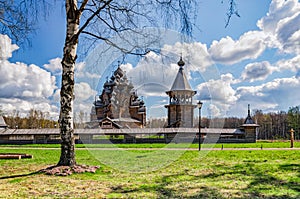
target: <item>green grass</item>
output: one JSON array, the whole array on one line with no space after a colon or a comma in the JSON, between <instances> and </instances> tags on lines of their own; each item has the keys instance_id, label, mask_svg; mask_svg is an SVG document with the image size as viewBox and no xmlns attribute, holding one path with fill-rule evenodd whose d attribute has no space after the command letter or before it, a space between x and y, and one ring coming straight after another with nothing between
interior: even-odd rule
<instances>
[{"instance_id":1,"label":"green grass","mask_svg":"<svg viewBox=\"0 0 300 199\"><path fill-rule=\"evenodd\" d=\"M160 143L147 143L143 144L76 144L76 148L131 148L162 148L166 147L171 148L198 148L198 144L197 143L193 144L185 143L187 144L177 143L179 144L172 143L168 144ZM258 141L255 143L235 143L215 144L202 144L203 149L204 148L258 148L290 148L290 141L286 140L288 141ZM5 147L24 148L22 147L40 148L60 148L60 144L36 144L14 145L2 145L4 144L0 145L1 148ZM294 143L294 147L296 148L300 148L300 141L295 141Z\"/></svg>"},{"instance_id":2,"label":"green grass","mask_svg":"<svg viewBox=\"0 0 300 199\"><path fill-rule=\"evenodd\" d=\"M218 144L214 145L214 148L221 148L223 144L223 148L262 148L260 147L267 148L290 148L290 141L258 141L255 143L242 143L238 144L234 143L222 144ZM294 147L296 148L300 148L300 142L296 141L298 142L294 142Z\"/></svg>"},{"instance_id":3,"label":"green grass","mask_svg":"<svg viewBox=\"0 0 300 199\"><path fill-rule=\"evenodd\" d=\"M72 175L67 177L50 176L39 174L28 176L4 179L0 179L0 198L218 198L222 199L229 198L300 198L300 151L279 150L271 151L260 150L256 151L220 151L203 152L193 151L144 151L134 150L130 151L94 150L77 150L76 155L78 164L101 165L100 169L94 174L89 173ZM7 152L29 153L33 155L34 159L10 160L0 160L0 177L14 175L27 174L57 163L61 151L48 149L2 149L0 153Z\"/></svg>"}]
</instances>

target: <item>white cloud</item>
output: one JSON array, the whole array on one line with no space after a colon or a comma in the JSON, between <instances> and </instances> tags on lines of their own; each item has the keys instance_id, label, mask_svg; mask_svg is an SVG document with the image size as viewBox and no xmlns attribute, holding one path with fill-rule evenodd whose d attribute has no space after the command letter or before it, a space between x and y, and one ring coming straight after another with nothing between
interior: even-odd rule
<instances>
[{"instance_id":1,"label":"white cloud","mask_svg":"<svg viewBox=\"0 0 300 199\"><path fill-rule=\"evenodd\" d=\"M250 31L243 34L239 39L240 40L235 41L230 37L223 38L219 41L213 41L208 51L214 61L219 63L231 65L247 59L255 59L261 55L264 50L265 50L266 46L264 42L266 36L263 32L257 31Z\"/></svg>"},{"instance_id":2,"label":"white cloud","mask_svg":"<svg viewBox=\"0 0 300 199\"><path fill-rule=\"evenodd\" d=\"M75 64L75 75L76 79L80 79L80 81L93 81L94 79L98 80L99 79L101 75L100 74L92 73L91 72L89 68L87 68L85 62L79 62Z\"/></svg>"},{"instance_id":3,"label":"white cloud","mask_svg":"<svg viewBox=\"0 0 300 199\"><path fill-rule=\"evenodd\" d=\"M81 112L85 113L88 116L84 118L85 122L88 118L87 118L89 115L94 101L95 95L96 97L97 92L91 88L89 84L85 82L79 82L81 83L76 83L74 89L75 98L74 105L74 112L75 116L79 114Z\"/></svg>"},{"instance_id":4,"label":"white cloud","mask_svg":"<svg viewBox=\"0 0 300 199\"><path fill-rule=\"evenodd\" d=\"M74 90L75 99L73 104L74 106L74 113L78 118L78 114L81 112L85 113L89 115L91 109L93 104L94 98L96 96L97 92L91 88L89 84L85 82L81 82L79 83L75 83ZM56 103L60 102L60 89L57 89L53 95L53 101L58 102Z\"/></svg>"},{"instance_id":5,"label":"white cloud","mask_svg":"<svg viewBox=\"0 0 300 199\"><path fill-rule=\"evenodd\" d=\"M216 105L212 104L211 103L208 107L208 115L213 118L216 117L221 117L224 115L222 115L220 110Z\"/></svg>"},{"instance_id":6,"label":"white cloud","mask_svg":"<svg viewBox=\"0 0 300 199\"><path fill-rule=\"evenodd\" d=\"M247 64L241 75L240 81L232 80L230 84L220 84L217 80L209 81L209 85L212 85L210 90L218 90L214 84L219 85L223 91L228 90L227 96L222 94L226 98L216 97L213 100L222 101L230 104L228 99L234 99L230 102L237 102L232 106L228 106L230 112L242 116L246 109L248 102L256 109L261 109L264 111L272 111L285 110L290 106L299 105L300 94L296 91L300 86L299 78L300 74L299 70L300 68L300 41L300 4L298 0L273 0L267 14L256 23L261 31L250 31L244 34L236 41L229 37L223 38L219 41L214 41L208 51L214 61L224 64L235 64L247 59L256 59L263 53L266 48L275 48L289 57L295 54L297 55L289 59L280 60L271 65L268 61L255 62ZM287 71L286 70L297 72L296 77L282 78L278 78L260 85L252 86L241 86L236 89L231 88L232 84L238 85L242 80L252 82L259 80L264 80L275 72L281 72ZM214 96L218 96L222 91L214 92ZM207 89L205 93L209 93ZM275 75L280 76L278 73Z\"/></svg>"},{"instance_id":7,"label":"white cloud","mask_svg":"<svg viewBox=\"0 0 300 199\"><path fill-rule=\"evenodd\" d=\"M60 93L61 89L56 89L54 92L53 97L52 95L52 100L56 102L60 102Z\"/></svg>"},{"instance_id":8,"label":"white cloud","mask_svg":"<svg viewBox=\"0 0 300 199\"><path fill-rule=\"evenodd\" d=\"M250 31L245 33L236 41L228 36L218 41L213 41L208 51L213 61L224 64L230 65L249 59L256 59L263 53L267 46L273 48L278 48L281 52L294 54L293 53L300 54L300 26L299 28L300 20L300 3L296 0L290 0L286 1L280 0L273 0L270 6L269 11L266 16L260 19L257 24L261 31Z\"/></svg>"},{"instance_id":9,"label":"white cloud","mask_svg":"<svg viewBox=\"0 0 300 199\"><path fill-rule=\"evenodd\" d=\"M244 80L252 82L259 80L264 80L273 73L276 72L281 72L290 71L295 72L297 78L300 74L300 55L296 55L296 56L289 59L284 59L280 60L273 64L273 66L267 61L260 62L256 62L247 64L244 70L241 75L241 80Z\"/></svg>"},{"instance_id":10,"label":"white cloud","mask_svg":"<svg viewBox=\"0 0 300 199\"><path fill-rule=\"evenodd\" d=\"M7 59L12 57L12 52L18 49L19 48L16 44L12 44L11 41L11 39L6 35L4 35L0 34L0 60L7 60Z\"/></svg>"},{"instance_id":11,"label":"white cloud","mask_svg":"<svg viewBox=\"0 0 300 199\"><path fill-rule=\"evenodd\" d=\"M75 70L78 71L82 71L85 67L85 62L79 62L75 64Z\"/></svg>"},{"instance_id":12,"label":"white cloud","mask_svg":"<svg viewBox=\"0 0 300 199\"><path fill-rule=\"evenodd\" d=\"M0 98L0 103L2 111L7 115L11 115L15 111L19 112L20 116L23 117L27 116L28 112L32 109L37 110L39 110L45 113L49 113L50 118L48 119L54 119L54 120L58 119L59 111L57 106L52 104L49 100L26 100L18 98Z\"/></svg>"},{"instance_id":13,"label":"white cloud","mask_svg":"<svg viewBox=\"0 0 300 199\"><path fill-rule=\"evenodd\" d=\"M182 43L178 42L174 44L176 45L165 45L161 50L161 54L165 56L169 56L176 60L176 63L179 58L179 56L182 56L184 61L186 62L186 66L185 66L187 71L197 71L204 72L210 66L214 64L209 55L206 44L203 44L199 42L189 43Z\"/></svg>"},{"instance_id":14,"label":"white cloud","mask_svg":"<svg viewBox=\"0 0 300 199\"><path fill-rule=\"evenodd\" d=\"M161 117L165 118L167 115L167 109L163 106L166 105L168 102L167 101L163 102L162 101L158 101L157 104L147 106L149 105L146 104L147 107L147 117L152 117L156 118ZM145 101L147 104L147 99L145 99Z\"/></svg>"},{"instance_id":15,"label":"white cloud","mask_svg":"<svg viewBox=\"0 0 300 199\"><path fill-rule=\"evenodd\" d=\"M27 114L30 109L40 110L44 112L49 112L50 116L57 117L57 108L50 100L53 94L56 89L56 78L49 72L33 64L29 65L20 62L12 63L6 60L12 56L12 52L18 48L16 45L12 44L10 39L5 35L0 35L0 74L2 74L0 80L0 105L3 111L8 114L14 111L18 111L22 115Z\"/></svg>"},{"instance_id":16,"label":"white cloud","mask_svg":"<svg viewBox=\"0 0 300 199\"><path fill-rule=\"evenodd\" d=\"M245 69L242 74L241 76L242 80L250 81L251 82L259 80L263 80L267 78L271 73L277 69L273 67L272 67L268 61L265 61L261 62L257 62L251 63L246 65Z\"/></svg>"},{"instance_id":17,"label":"white cloud","mask_svg":"<svg viewBox=\"0 0 300 199\"><path fill-rule=\"evenodd\" d=\"M271 81L258 86L245 86L237 88L236 95L239 99L237 104L242 104L249 103L253 104L256 109L261 109L266 111L286 110L290 106L295 106L299 104L300 93L295 91L299 90L300 84L300 79L295 77L289 78L278 78Z\"/></svg>"},{"instance_id":18,"label":"white cloud","mask_svg":"<svg viewBox=\"0 0 300 199\"><path fill-rule=\"evenodd\" d=\"M77 62L79 63L75 63L75 76L76 78L85 79L99 79L100 77L100 75L99 74L91 73L87 67L86 69L86 65L85 62ZM44 67L54 75L56 76L60 76L62 72L62 67L61 63L62 59L58 57L50 60L49 59L49 64L44 64Z\"/></svg>"},{"instance_id":19,"label":"white cloud","mask_svg":"<svg viewBox=\"0 0 300 199\"><path fill-rule=\"evenodd\" d=\"M98 93L95 90L91 89L90 85L89 84L84 82L79 82L81 83L76 83L74 88L75 98L75 103L78 102L80 103L84 101L89 99L89 98L93 97Z\"/></svg>"},{"instance_id":20,"label":"white cloud","mask_svg":"<svg viewBox=\"0 0 300 199\"><path fill-rule=\"evenodd\" d=\"M284 60L280 60L275 64L277 69L280 71L289 70L293 71L294 72L299 72L300 68L300 55L298 55L294 57L293 58Z\"/></svg>"},{"instance_id":21,"label":"white cloud","mask_svg":"<svg viewBox=\"0 0 300 199\"><path fill-rule=\"evenodd\" d=\"M265 17L264 17L257 22L257 26L261 29L268 32L272 32L277 29L278 22L284 18L288 18L299 12L300 9L298 0L289 0L285 1L281 0L273 0L270 5L269 10Z\"/></svg>"},{"instance_id":22,"label":"white cloud","mask_svg":"<svg viewBox=\"0 0 300 199\"><path fill-rule=\"evenodd\" d=\"M0 97L8 98L12 97L21 98L30 98L45 99L51 96L56 88L55 83L55 77L51 76L50 72L48 72L33 64L28 66L26 64L17 62L18 63L11 63L5 60L6 61L0 61L0 74L6 74L0 80L0 91L1 89Z\"/></svg>"},{"instance_id":23,"label":"white cloud","mask_svg":"<svg viewBox=\"0 0 300 199\"><path fill-rule=\"evenodd\" d=\"M50 72L55 74L56 73L60 74L62 69L62 67L61 63L62 59L58 57L50 60L49 59L49 64L44 64L44 67L50 71Z\"/></svg>"},{"instance_id":24,"label":"white cloud","mask_svg":"<svg viewBox=\"0 0 300 199\"><path fill-rule=\"evenodd\" d=\"M231 82L232 84L234 82L232 74L227 73L229 74L221 75L221 79L214 80L210 80L207 82L201 84L197 87L199 91L200 96L204 99L207 100L212 100L222 102L220 103L230 104L236 101L235 92L231 86Z\"/></svg>"},{"instance_id":25,"label":"white cloud","mask_svg":"<svg viewBox=\"0 0 300 199\"><path fill-rule=\"evenodd\" d=\"M177 64L181 55L185 63L184 70L186 75L188 79L191 79L191 72L199 72L201 73L207 71L208 67L212 66L213 64L208 54L206 45L198 42L190 43L180 43L178 42L173 45L164 45L159 55L153 52L149 52L144 58L140 60L140 61L135 68L131 64L123 65L122 68L127 72L127 76L131 80L136 89L138 89L139 95L150 96L165 96L165 91L169 90L175 78L179 68Z\"/></svg>"},{"instance_id":26,"label":"white cloud","mask_svg":"<svg viewBox=\"0 0 300 199\"><path fill-rule=\"evenodd\" d=\"M208 82L202 83L197 87L199 98L208 102L210 102L215 106L211 106L213 113L218 115L219 116L226 113L232 105L234 105L238 99L236 96L236 91L232 88L231 84L235 82L232 75L232 74L227 73L229 74L223 74L220 79L214 80L209 80ZM222 109L222 113L221 115L221 111Z\"/></svg>"},{"instance_id":27,"label":"white cloud","mask_svg":"<svg viewBox=\"0 0 300 199\"><path fill-rule=\"evenodd\" d=\"M269 35L269 46L277 48L281 51L287 53L300 53L300 42L299 44L300 36L300 26L299 28L300 20L300 3L296 0L290 0L286 1L280 0L272 0L269 10L266 16L261 19L257 22L257 26L264 32Z\"/></svg>"},{"instance_id":28,"label":"white cloud","mask_svg":"<svg viewBox=\"0 0 300 199\"><path fill-rule=\"evenodd\" d=\"M290 70L299 73L300 63L299 49L300 33L300 8L298 0L273 0L267 14L256 23L260 31L248 31L235 40L228 36L212 43L208 50L206 45L199 42L189 43L177 43L173 45L165 45L161 50L161 56L151 52L134 67L130 63L121 66L127 73L128 79L132 80L134 85L138 90L139 96L144 95L147 100L146 96L158 96L167 97L165 93L171 86L178 70L177 62L181 54L186 64L184 68L188 78L198 78L198 71L201 75L216 62L228 65L235 64L247 60L253 60L253 64L248 62L241 74L238 67L238 73L221 75L220 79L203 77L208 79L206 83L201 83L197 89L199 99L213 103L208 106L208 111L215 116L222 116L223 111L238 111L240 116L246 115L247 104L250 103L252 108L261 109L265 111L285 110L286 106L299 105L300 94L296 92L300 86L298 77L280 78L258 85L258 80L266 80L272 73ZM44 65L48 72L35 65L29 65L22 63L10 63L7 59L11 57L14 50L18 49L17 45L11 44L11 40L6 35L0 35L0 71L3 75L0 79L0 105L7 110L14 110L27 111L31 108L41 108L52 113L58 113L59 91L56 87L56 76L61 74L61 58L54 58ZM93 98L96 93L92 84L85 83L85 78L95 82L101 75L91 71L99 71L97 66L86 67L85 62L76 63L75 70L76 81L75 88L75 111L89 112L92 105ZM276 48L285 53L290 58L292 53L297 55L292 58L278 61L275 57L268 61L254 60L261 56L267 47ZM149 109L155 109L156 113L160 109L165 110L162 105L156 102L157 107L149 105ZM240 80L252 82L254 86L238 86L247 84ZM233 76L241 76L239 80L233 78ZM265 55L271 55L269 50ZM279 77L279 73L274 74Z\"/></svg>"},{"instance_id":29,"label":"white cloud","mask_svg":"<svg viewBox=\"0 0 300 199\"><path fill-rule=\"evenodd\" d=\"M300 37L300 31L299 27L300 21L300 10L299 13L298 13L291 17L287 18L284 19L279 22L278 25L276 32L277 34L277 38L282 45L281 48L282 51L290 53L300 52L299 49L300 41L299 43Z\"/></svg>"},{"instance_id":30,"label":"white cloud","mask_svg":"<svg viewBox=\"0 0 300 199\"><path fill-rule=\"evenodd\" d=\"M132 64L128 63L120 65L120 68L127 73L129 73L133 68Z\"/></svg>"},{"instance_id":31,"label":"white cloud","mask_svg":"<svg viewBox=\"0 0 300 199\"><path fill-rule=\"evenodd\" d=\"M132 68L127 64L127 76L132 82L134 86L138 91L139 95L148 96L165 96L165 91L169 90L173 82L179 68L178 66L169 62L165 62L162 60L162 56L158 55L153 52L150 52L138 63L136 67Z\"/></svg>"}]
</instances>

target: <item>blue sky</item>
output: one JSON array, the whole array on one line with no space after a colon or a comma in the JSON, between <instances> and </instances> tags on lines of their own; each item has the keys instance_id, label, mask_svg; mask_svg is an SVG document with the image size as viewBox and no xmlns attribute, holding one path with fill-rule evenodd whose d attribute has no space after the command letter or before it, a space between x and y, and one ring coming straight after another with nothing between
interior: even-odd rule
<instances>
[{"instance_id":1,"label":"blue sky","mask_svg":"<svg viewBox=\"0 0 300 199\"><path fill-rule=\"evenodd\" d=\"M298 0L237 0L240 17L233 17L228 27L224 27L228 5L226 0L222 5L221 0L203 0L200 4L197 19L199 29L195 29L193 42L182 44L176 31L168 31L160 48L162 54L158 55L152 52L140 59L128 59L121 63L128 76L138 89L138 93L144 97L148 110L148 117L166 117L166 111L162 106L167 103L166 88L170 88L178 69L177 62L181 53L186 64L185 70L193 89L198 92L194 99L204 101L203 116L232 116L245 117L248 102L252 110L259 109L265 112L282 110L287 111L289 107L300 105L300 95L298 91L300 86L299 72L300 50L300 4ZM0 34L0 68L1 74L6 74L0 81L0 105L6 114L10 114L15 110L25 113L32 108L39 109L49 112L50 117L56 118L59 111L60 63L65 35L65 25L63 3L57 2L49 13L48 20L40 20L36 34L31 36L32 46L17 46L6 36ZM90 54L86 58L82 56L76 67L75 110L89 113L94 96L101 91L97 90L98 82L103 82L115 67L120 55L115 55L109 60L102 60L98 65L102 65L102 70L96 67L93 59L90 58L96 54ZM171 60L162 62L164 56L173 54ZM153 81L161 86L153 86Z\"/></svg>"}]
</instances>

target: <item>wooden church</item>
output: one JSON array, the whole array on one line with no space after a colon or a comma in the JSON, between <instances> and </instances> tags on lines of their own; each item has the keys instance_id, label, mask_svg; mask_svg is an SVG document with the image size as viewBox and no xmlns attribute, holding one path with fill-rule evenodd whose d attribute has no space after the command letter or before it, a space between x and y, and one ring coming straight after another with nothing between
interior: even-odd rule
<instances>
[{"instance_id":1,"label":"wooden church","mask_svg":"<svg viewBox=\"0 0 300 199\"><path fill-rule=\"evenodd\" d=\"M119 67L114 71L114 72L110 79L104 83L102 92L98 99L94 103L91 114L91 121L89 124L89 128L101 127L103 129L109 129L132 128L139 128L144 127L146 119L146 108L143 100L139 98L131 82L129 82L124 71Z\"/></svg>"}]
</instances>

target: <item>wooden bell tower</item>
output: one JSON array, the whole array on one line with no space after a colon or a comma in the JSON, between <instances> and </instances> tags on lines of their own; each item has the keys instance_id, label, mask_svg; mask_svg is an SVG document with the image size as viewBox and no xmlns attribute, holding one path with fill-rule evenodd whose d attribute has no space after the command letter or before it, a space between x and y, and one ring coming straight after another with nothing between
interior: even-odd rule
<instances>
[{"instance_id":1,"label":"wooden bell tower","mask_svg":"<svg viewBox=\"0 0 300 199\"><path fill-rule=\"evenodd\" d=\"M166 93L169 97L169 104L164 106L168 109L168 123L167 127L184 127L189 128L193 127L194 112L194 108L197 106L193 103L193 97L196 93L197 92L192 90L190 85L184 72L183 66L185 65L185 64L181 57L177 64L178 64L179 68L179 70L171 88L169 92L168 90Z\"/></svg>"}]
</instances>

